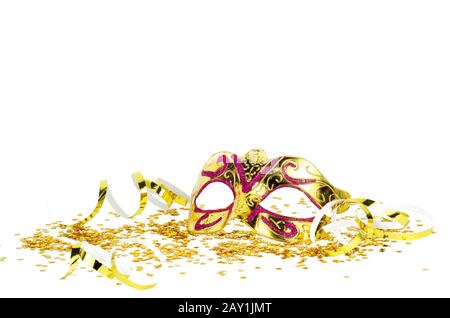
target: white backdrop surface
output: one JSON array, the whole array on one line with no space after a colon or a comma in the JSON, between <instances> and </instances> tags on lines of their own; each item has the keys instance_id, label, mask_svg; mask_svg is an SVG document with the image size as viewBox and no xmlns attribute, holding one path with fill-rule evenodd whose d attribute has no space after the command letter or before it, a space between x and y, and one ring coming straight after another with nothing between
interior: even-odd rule
<instances>
[{"instance_id":1,"label":"white backdrop surface","mask_svg":"<svg viewBox=\"0 0 450 318\"><path fill-rule=\"evenodd\" d=\"M449 296L449 176L450 39L450 2L442 1L167 1L0 1L0 196L1 202L0 255L8 258L0 264L0 296L75 296L210 297L407 296ZM437 234L414 243L401 253L374 254L364 262L313 266L307 271L275 271L277 261L267 257L263 271L252 273L245 281L236 276L218 277L215 265L189 269L188 275L167 277L155 290L138 291L81 273L69 280L58 280L65 268L42 273L36 271L31 261L16 262L17 232L27 234L47 222L92 209L99 179L108 178L122 201L132 206L136 195L128 175L139 169L147 176L167 178L190 193L203 162L214 152L225 150L241 153L257 147L266 149L270 156L289 154L305 157L315 163L330 181L359 197L411 203L427 209L433 216Z\"/></svg>"}]
</instances>

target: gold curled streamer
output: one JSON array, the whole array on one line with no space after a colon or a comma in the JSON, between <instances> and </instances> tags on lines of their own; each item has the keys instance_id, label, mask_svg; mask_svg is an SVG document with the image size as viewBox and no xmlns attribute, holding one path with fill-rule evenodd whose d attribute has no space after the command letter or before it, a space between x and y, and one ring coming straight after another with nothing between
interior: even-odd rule
<instances>
[{"instance_id":1,"label":"gold curled streamer","mask_svg":"<svg viewBox=\"0 0 450 318\"><path fill-rule=\"evenodd\" d=\"M175 199L174 201L178 204L182 206L186 207L189 201L189 199L185 197L180 195L176 195Z\"/></svg>"},{"instance_id":2,"label":"gold curled streamer","mask_svg":"<svg viewBox=\"0 0 450 318\"><path fill-rule=\"evenodd\" d=\"M395 221L404 227L406 227L409 223L409 216L407 213L399 211L393 211L385 214L385 215L387 218Z\"/></svg>"},{"instance_id":3,"label":"gold curled streamer","mask_svg":"<svg viewBox=\"0 0 450 318\"><path fill-rule=\"evenodd\" d=\"M366 231L368 238L387 238L393 240L416 240L427 236L432 233L433 229L432 227L423 231L415 232L403 232L398 230L386 229L379 229L374 226L373 222L365 224L359 219L356 220L360 227L362 226L367 228ZM404 227L409 223L409 216L406 212L397 211L386 214ZM366 217L369 213L371 215L367 205L363 199L355 199L355 203L360 205L363 210L366 213Z\"/></svg>"},{"instance_id":4,"label":"gold curled streamer","mask_svg":"<svg viewBox=\"0 0 450 318\"><path fill-rule=\"evenodd\" d=\"M360 224L360 230L357 235L353 238L347 243L337 248L325 251L326 256L336 256L348 253L360 244L367 236L372 228L371 226L373 223L373 217L371 213L367 207L375 202L371 200L361 199L347 199L339 203L337 209L343 203L348 209L351 204L361 204L361 207L365 214L367 218L367 224L362 222L362 227ZM363 205L362 202L367 202Z\"/></svg>"},{"instance_id":5,"label":"gold curled streamer","mask_svg":"<svg viewBox=\"0 0 450 318\"><path fill-rule=\"evenodd\" d=\"M186 194L175 186L167 181L160 178L156 179L156 183L162 186L164 186L170 191L173 193L174 200L173 201L178 204L184 207L188 205L189 201L189 195Z\"/></svg>"},{"instance_id":6,"label":"gold curled streamer","mask_svg":"<svg viewBox=\"0 0 450 318\"><path fill-rule=\"evenodd\" d=\"M81 244L76 244L72 246L71 253L71 257L69 265L69 269L66 274L61 278L64 279L71 275L77 267L79 262L82 261L86 263L89 267L95 270L110 279L114 277L112 270L105 265L90 254L86 252L86 250L81 247Z\"/></svg>"},{"instance_id":7,"label":"gold curled streamer","mask_svg":"<svg viewBox=\"0 0 450 318\"><path fill-rule=\"evenodd\" d=\"M344 204L347 205L356 204L360 206L367 219L367 223L363 222L358 216L355 216L355 220L360 229L360 231L346 244L334 249L329 250L325 252L328 256L335 256L347 253L354 249L356 247L364 240L368 238L385 238L393 240L416 240L430 235L433 231L432 227L423 231L410 233L397 230L385 229L379 229L374 226L374 218L368 207L376 202L374 201L360 198L356 199L346 199L336 205ZM404 227L409 223L409 216L407 213L399 211L394 211L386 214L382 217L387 217L397 222ZM315 235L321 230L317 228ZM333 211L337 207L332 207Z\"/></svg>"},{"instance_id":8,"label":"gold curled streamer","mask_svg":"<svg viewBox=\"0 0 450 318\"><path fill-rule=\"evenodd\" d=\"M64 279L71 275L74 271L78 265L78 263L80 260L80 253L81 245L79 244L75 245L73 245L71 251L71 256L69 264L69 268L65 275L60 279Z\"/></svg>"},{"instance_id":9,"label":"gold curled streamer","mask_svg":"<svg viewBox=\"0 0 450 318\"><path fill-rule=\"evenodd\" d=\"M128 218L132 218L142 213L146 207L148 200L148 189L163 199L169 207L175 202L183 206L187 205L189 201L189 198L171 191L159 181L155 182L145 179L140 172L134 172L132 177L140 193L139 207L133 215L129 216L124 215L124 211L121 215ZM91 221L100 211L108 194L111 194L107 180L101 180L100 183L99 192L96 206L88 216L74 224L73 225L81 226Z\"/></svg>"},{"instance_id":10,"label":"gold curled streamer","mask_svg":"<svg viewBox=\"0 0 450 318\"><path fill-rule=\"evenodd\" d=\"M127 275L121 273L118 269L116 265L115 258L115 253L112 253L111 262L111 269L114 276L114 277L128 286L129 286L136 289L141 290L149 289L154 287L158 284L156 283L151 284L147 285L144 285L136 283L130 280Z\"/></svg>"},{"instance_id":11,"label":"gold curled streamer","mask_svg":"<svg viewBox=\"0 0 450 318\"><path fill-rule=\"evenodd\" d=\"M138 189L140 193L139 207L131 216L127 215L117 203L111 196L111 192L109 192L110 196L111 197L108 198L113 200L113 204L116 205L116 210L119 210L121 215L124 217L128 218L132 218L142 213L147 205L148 197L147 184L145 179L141 173L140 172L137 172L133 173L132 178Z\"/></svg>"},{"instance_id":12,"label":"gold curled streamer","mask_svg":"<svg viewBox=\"0 0 450 318\"><path fill-rule=\"evenodd\" d=\"M77 267L79 262L82 261L89 267L95 270L103 275L109 279L115 278L121 282L127 285L136 289L141 290L149 289L155 287L157 283L146 285L139 284L132 281L127 277L129 276L120 272L116 266L115 253L112 253L111 260L111 268L110 268L101 262L94 256L81 247L81 244L76 244L72 246L70 263L69 264L69 268L67 272L61 279L65 279L73 273Z\"/></svg>"},{"instance_id":13,"label":"gold curled streamer","mask_svg":"<svg viewBox=\"0 0 450 318\"><path fill-rule=\"evenodd\" d=\"M140 200L139 207L137 210L130 218L132 218L142 213L146 206L148 199L148 193L146 184L146 180L140 172L135 172L133 175L133 179L137 185L140 192Z\"/></svg>"},{"instance_id":14,"label":"gold curled streamer","mask_svg":"<svg viewBox=\"0 0 450 318\"><path fill-rule=\"evenodd\" d=\"M75 224L77 225L83 225L87 223L93 219L99 212L101 209L106 198L106 197L108 190L108 184L106 180L102 180L100 181L100 185L97 203L94 209L93 210L87 217L80 221Z\"/></svg>"},{"instance_id":15,"label":"gold curled streamer","mask_svg":"<svg viewBox=\"0 0 450 318\"><path fill-rule=\"evenodd\" d=\"M189 198L185 197L170 190L159 180L155 182L147 179L146 182L148 189L152 192L156 194L163 199L169 209L174 202L175 202L179 204L180 205L185 206L189 203Z\"/></svg>"}]
</instances>

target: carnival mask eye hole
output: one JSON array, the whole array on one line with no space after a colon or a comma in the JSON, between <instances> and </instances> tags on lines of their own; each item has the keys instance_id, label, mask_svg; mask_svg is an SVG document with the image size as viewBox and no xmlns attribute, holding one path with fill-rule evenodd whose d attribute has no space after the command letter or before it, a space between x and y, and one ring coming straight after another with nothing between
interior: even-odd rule
<instances>
[{"instance_id":1,"label":"carnival mask eye hole","mask_svg":"<svg viewBox=\"0 0 450 318\"><path fill-rule=\"evenodd\" d=\"M225 183L216 181L208 184L201 192L197 197L195 201L197 207L203 210L215 210L224 209L228 207L233 203L234 199L234 193Z\"/></svg>"},{"instance_id":2,"label":"carnival mask eye hole","mask_svg":"<svg viewBox=\"0 0 450 318\"><path fill-rule=\"evenodd\" d=\"M296 188L290 187L284 187L275 190L268 195L260 204L263 208L272 212L280 214L286 216L298 218L305 218L314 217L317 213L318 209L302 191Z\"/></svg>"}]
</instances>

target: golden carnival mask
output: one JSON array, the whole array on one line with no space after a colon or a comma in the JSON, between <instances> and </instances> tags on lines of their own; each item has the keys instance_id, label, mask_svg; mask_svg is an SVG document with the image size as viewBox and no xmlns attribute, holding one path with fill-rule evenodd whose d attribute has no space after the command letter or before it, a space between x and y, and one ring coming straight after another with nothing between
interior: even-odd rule
<instances>
[{"instance_id":1,"label":"golden carnival mask","mask_svg":"<svg viewBox=\"0 0 450 318\"><path fill-rule=\"evenodd\" d=\"M267 210L261 204L271 193L281 188L289 187L300 191L319 209L334 200L350 198L350 194L333 186L328 181L311 162L299 157L285 156L269 159L264 151L260 149L254 149L240 157L230 152L220 152L215 154L207 161L202 170L193 191L188 222L188 232L193 233L212 233L222 230L230 219L237 218L263 236L287 242L308 239L310 226L315 217L301 218L286 216ZM228 206L220 209L202 209L197 203L197 199L207 187L216 182L224 183L232 191L234 198L233 202Z\"/></svg>"}]
</instances>

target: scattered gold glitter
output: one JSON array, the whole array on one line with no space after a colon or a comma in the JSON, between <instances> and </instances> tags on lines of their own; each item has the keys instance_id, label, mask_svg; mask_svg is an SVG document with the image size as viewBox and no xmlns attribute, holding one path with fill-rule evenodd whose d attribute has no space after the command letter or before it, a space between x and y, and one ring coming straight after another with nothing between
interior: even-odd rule
<instances>
[{"instance_id":1,"label":"scattered gold glitter","mask_svg":"<svg viewBox=\"0 0 450 318\"><path fill-rule=\"evenodd\" d=\"M307 262L311 259L317 259L322 263L340 263L367 259L370 252L377 246L382 251L388 247L387 240L380 238L368 240L347 254L334 258L325 257L325 251L335 247L335 243L331 241L321 246L316 246L306 243L282 243L266 239L258 235L237 221L230 221L234 226L234 230L222 231L212 235L190 235L186 229L186 213L178 213L181 209L160 210L131 221L123 220L127 224L104 225L103 220L98 220L103 227L92 227L88 224L65 225L59 221L52 222L43 228L36 229L32 235L20 238L21 242L20 248L33 250L41 255L49 264L53 264L57 261L68 261L72 243L85 241L110 252L115 250L118 256L131 256L131 261L137 263L135 269L139 271L157 269L162 266L154 253L143 244L130 243L128 239L136 239L143 238L148 235L152 235L152 242L165 256L168 270L173 271L179 268L183 270L185 265L200 266L213 262L227 266L236 266L236 264L245 264L249 258L259 258L270 255L283 259L293 259L297 268L308 269ZM217 271L217 275L225 276L226 270ZM155 274L146 273L150 278ZM107 215L117 216L114 212ZM185 272L177 272L183 276ZM261 265L254 268L261 269ZM282 270L282 266L275 269ZM242 273L243 269L237 270ZM245 275L240 278L245 279ZM47 267L38 267L42 269Z\"/></svg>"},{"instance_id":2,"label":"scattered gold glitter","mask_svg":"<svg viewBox=\"0 0 450 318\"><path fill-rule=\"evenodd\" d=\"M179 272L180 275L185 275L187 273L185 272Z\"/></svg>"},{"instance_id":3,"label":"scattered gold glitter","mask_svg":"<svg viewBox=\"0 0 450 318\"><path fill-rule=\"evenodd\" d=\"M350 278L350 277L351 276L347 275L342 276L347 279Z\"/></svg>"},{"instance_id":4,"label":"scattered gold glitter","mask_svg":"<svg viewBox=\"0 0 450 318\"><path fill-rule=\"evenodd\" d=\"M0 262L2 262L6 260L7 258L8 257L0 256Z\"/></svg>"},{"instance_id":5,"label":"scattered gold glitter","mask_svg":"<svg viewBox=\"0 0 450 318\"><path fill-rule=\"evenodd\" d=\"M429 268L422 268L422 271L429 271Z\"/></svg>"}]
</instances>

